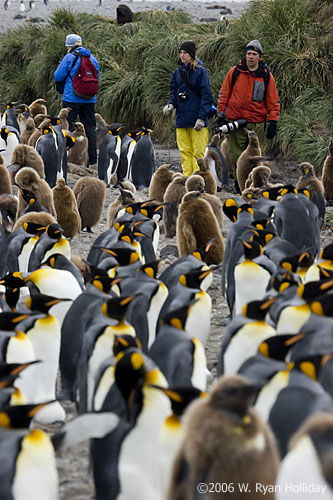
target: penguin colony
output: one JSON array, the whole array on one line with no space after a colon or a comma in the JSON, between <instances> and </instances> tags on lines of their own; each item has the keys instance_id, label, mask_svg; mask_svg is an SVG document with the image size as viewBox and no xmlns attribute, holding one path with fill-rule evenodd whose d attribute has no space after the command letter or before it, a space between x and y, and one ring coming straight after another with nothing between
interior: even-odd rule
<instances>
[{"instance_id":1,"label":"penguin colony","mask_svg":"<svg viewBox=\"0 0 333 500\"><path fill-rule=\"evenodd\" d=\"M104 204L105 189L117 171L121 155L116 134L120 126L105 126L106 150L99 164L100 179L84 176L74 192L66 184L66 158L62 152L55 172L45 165L50 158L50 152L18 143L12 152L11 163L1 162L11 173L12 182L2 173L7 187L2 196L10 196L16 188L22 198L20 207L25 213L4 231L9 216L2 204L0 232L0 450L1 456L0 497L6 500L56 500L60 498L56 458L85 439L91 439L91 458L96 500L193 500L213 487L210 498L233 499L252 498L290 499L290 492L304 493L303 498L333 499L333 398L333 242L320 246L321 209L316 202L323 190L313 178L313 169L303 162L298 186L269 184L270 168L258 165L259 151L242 161L253 168L246 188L252 196L226 198L222 213L232 222L223 241L221 207L209 161L201 160L192 179L170 172L168 164L154 172L150 132L142 129L134 141L126 138L128 158L123 179L116 186L120 197L108 207L108 229L94 238L84 264L84 279L67 238L98 224ZM209 291L213 275L222 274L222 289L231 312L218 356L217 377L209 388L205 347L210 333L212 301ZM158 246L171 187L177 178L184 189L175 210L176 238L180 256L167 266L158 260ZM29 106L25 122L41 113L49 122L42 131L56 144L66 136L47 114L44 100L40 99ZM61 400L73 401L78 415L67 423ZM134 185L148 187L157 200L137 198ZM136 148L142 142L144 157L152 161L143 173ZM63 423L52 436L40 429L44 424ZM26 170L33 181L24 185ZM111 142L115 147L108 160ZM65 122L66 112L58 114ZM328 170L331 151L325 165Z\"/></svg>"}]
</instances>

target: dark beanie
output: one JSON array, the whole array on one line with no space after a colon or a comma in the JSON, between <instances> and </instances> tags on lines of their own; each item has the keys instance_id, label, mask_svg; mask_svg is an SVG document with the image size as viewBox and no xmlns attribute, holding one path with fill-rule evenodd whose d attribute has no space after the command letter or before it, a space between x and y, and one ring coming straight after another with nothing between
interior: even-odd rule
<instances>
[{"instance_id":1,"label":"dark beanie","mask_svg":"<svg viewBox=\"0 0 333 500\"><path fill-rule=\"evenodd\" d=\"M186 41L181 44L179 51L182 50L186 51L192 58L193 59L195 59L196 55L196 47L194 42L192 41Z\"/></svg>"},{"instance_id":2,"label":"dark beanie","mask_svg":"<svg viewBox=\"0 0 333 500\"><path fill-rule=\"evenodd\" d=\"M251 40L246 46L246 52L250 50L258 53L261 58L262 55L262 47L259 41L257 40Z\"/></svg>"}]
</instances>

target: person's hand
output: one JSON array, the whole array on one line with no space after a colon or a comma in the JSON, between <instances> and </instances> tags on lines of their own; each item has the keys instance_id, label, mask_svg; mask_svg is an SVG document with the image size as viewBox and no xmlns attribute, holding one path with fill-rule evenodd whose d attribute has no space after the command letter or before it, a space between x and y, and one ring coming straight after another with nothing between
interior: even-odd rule
<instances>
[{"instance_id":1,"label":"person's hand","mask_svg":"<svg viewBox=\"0 0 333 500\"><path fill-rule=\"evenodd\" d=\"M269 121L269 126L268 126L266 135L267 139L272 139L275 137L277 130L277 121Z\"/></svg>"},{"instance_id":2,"label":"person's hand","mask_svg":"<svg viewBox=\"0 0 333 500\"><path fill-rule=\"evenodd\" d=\"M163 110L163 114L166 116L167 116L171 113L174 108L173 104L170 103L165 106L164 106Z\"/></svg>"},{"instance_id":3,"label":"person's hand","mask_svg":"<svg viewBox=\"0 0 333 500\"><path fill-rule=\"evenodd\" d=\"M219 127L220 127L228 123L226 119L225 114L224 112L218 111L217 114L216 126Z\"/></svg>"},{"instance_id":4,"label":"person's hand","mask_svg":"<svg viewBox=\"0 0 333 500\"><path fill-rule=\"evenodd\" d=\"M204 120L200 119L197 119L195 124L193 128L197 131L203 130L201 129L204 128L205 124Z\"/></svg>"}]
</instances>

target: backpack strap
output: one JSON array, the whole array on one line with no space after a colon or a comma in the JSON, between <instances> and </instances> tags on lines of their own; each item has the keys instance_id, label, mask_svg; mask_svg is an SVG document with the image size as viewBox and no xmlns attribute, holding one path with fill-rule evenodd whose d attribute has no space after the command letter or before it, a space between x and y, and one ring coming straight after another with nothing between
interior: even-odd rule
<instances>
[{"instance_id":1,"label":"backpack strap","mask_svg":"<svg viewBox=\"0 0 333 500\"><path fill-rule=\"evenodd\" d=\"M201 93L199 93L197 89L189 82L184 72L179 69L178 71L179 71L180 76L181 80L185 83L188 88L194 92L197 96L201 98Z\"/></svg>"},{"instance_id":2,"label":"backpack strap","mask_svg":"<svg viewBox=\"0 0 333 500\"><path fill-rule=\"evenodd\" d=\"M267 64L264 70L263 79L265 87L265 98L268 84L270 77L270 72L268 67ZM240 73L240 71L236 65L232 75L231 85L231 89L233 88L238 77Z\"/></svg>"},{"instance_id":3,"label":"backpack strap","mask_svg":"<svg viewBox=\"0 0 333 500\"><path fill-rule=\"evenodd\" d=\"M73 52L71 53L75 54L75 58L69 71L67 76L69 76L71 80L73 80L70 74L71 69L72 70L76 63L79 57L81 57L80 53L77 51Z\"/></svg>"}]
</instances>

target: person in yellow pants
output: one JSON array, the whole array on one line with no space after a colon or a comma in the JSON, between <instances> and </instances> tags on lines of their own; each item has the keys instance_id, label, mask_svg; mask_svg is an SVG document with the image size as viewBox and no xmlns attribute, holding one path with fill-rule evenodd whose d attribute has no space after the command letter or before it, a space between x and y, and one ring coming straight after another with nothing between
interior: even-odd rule
<instances>
[{"instance_id":1,"label":"person in yellow pants","mask_svg":"<svg viewBox=\"0 0 333 500\"><path fill-rule=\"evenodd\" d=\"M181 44L179 51L180 61L180 67L172 73L170 84L170 98L163 110L164 115L169 115L175 108L176 114L176 133L177 145L179 149L181 158L181 163L184 176L190 176L197 168L196 158L203 158L208 141L208 116L211 110L214 101L208 72L200 60L196 58L196 47L194 41L186 41Z\"/></svg>"}]
</instances>

